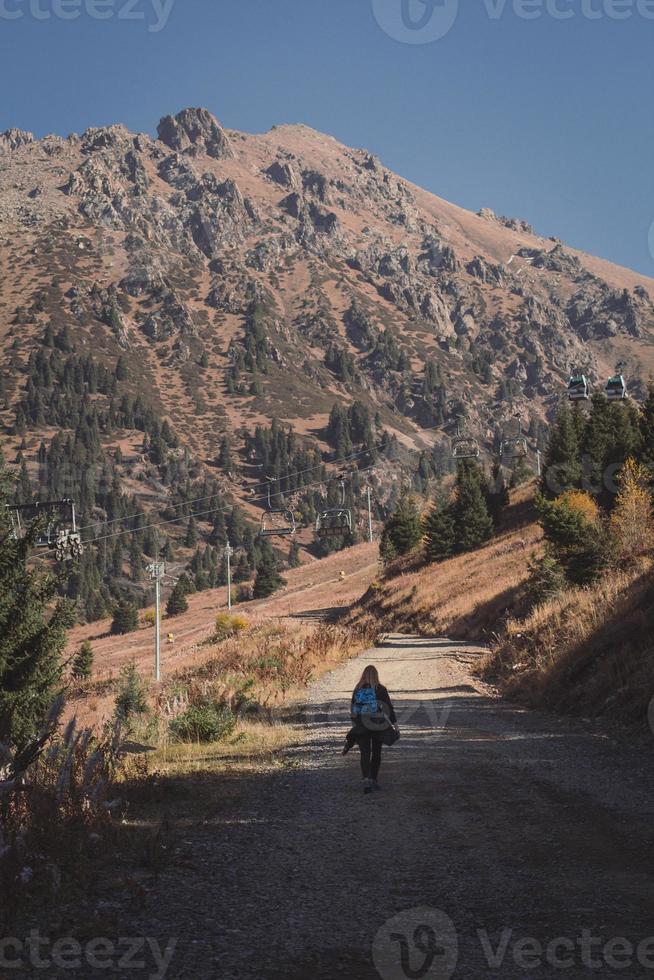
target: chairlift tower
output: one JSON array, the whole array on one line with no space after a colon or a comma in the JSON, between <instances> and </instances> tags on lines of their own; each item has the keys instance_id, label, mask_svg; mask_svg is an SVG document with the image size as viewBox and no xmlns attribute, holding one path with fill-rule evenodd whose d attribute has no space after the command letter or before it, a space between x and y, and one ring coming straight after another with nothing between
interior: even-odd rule
<instances>
[{"instance_id":1,"label":"chairlift tower","mask_svg":"<svg viewBox=\"0 0 654 980\"><path fill-rule=\"evenodd\" d=\"M165 574L165 563L160 561L156 561L147 566L147 570L151 578L155 584L155 679L158 683L161 678L160 634L161 617L160 614L160 601L161 583Z\"/></svg>"},{"instance_id":2,"label":"chairlift tower","mask_svg":"<svg viewBox=\"0 0 654 980\"><path fill-rule=\"evenodd\" d=\"M372 510L371 504L372 488L368 483L364 489L367 499L367 508L368 530L368 536L369 544L373 542Z\"/></svg>"},{"instance_id":3,"label":"chairlift tower","mask_svg":"<svg viewBox=\"0 0 654 980\"><path fill-rule=\"evenodd\" d=\"M231 611L232 607L231 580L231 559L234 554L234 550L228 540L223 553L226 560L227 582L227 598L228 610Z\"/></svg>"}]
</instances>

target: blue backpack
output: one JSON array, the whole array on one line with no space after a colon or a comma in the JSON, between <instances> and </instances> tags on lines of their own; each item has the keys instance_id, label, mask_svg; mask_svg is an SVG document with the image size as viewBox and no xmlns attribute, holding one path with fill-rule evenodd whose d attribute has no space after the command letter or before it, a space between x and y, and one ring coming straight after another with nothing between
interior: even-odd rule
<instances>
[{"instance_id":1,"label":"blue backpack","mask_svg":"<svg viewBox=\"0 0 654 980\"><path fill-rule=\"evenodd\" d=\"M357 690L355 694L353 706L353 713L355 716L368 715L377 715L380 711L375 688L363 687Z\"/></svg>"}]
</instances>

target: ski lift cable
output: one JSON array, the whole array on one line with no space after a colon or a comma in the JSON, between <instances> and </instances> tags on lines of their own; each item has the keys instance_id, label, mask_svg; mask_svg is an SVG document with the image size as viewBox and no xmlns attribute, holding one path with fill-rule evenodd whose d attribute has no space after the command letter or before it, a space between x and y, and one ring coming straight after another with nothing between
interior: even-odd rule
<instances>
[{"instance_id":1,"label":"ski lift cable","mask_svg":"<svg viewBox=\"0 0 654 980\"><path fill-rule=\"evenodd\" d=\"M297 477L313 471L325 465L348 462L371 452L369 447L358 451L347 456L328 459L305 469L291 472L275 478L275 482L279 482ZM137 515L132 515L113 519L109 521L101 521L80 527L79 531L90 530L96 527L106 527L113 524L135 519ZM192 498L171 506L175 510L208 500L219 495L221 491L216 491L201 497ZM265 488L269 485L265 481L248 487L249 492ZM378 450L382 444L373 447ZM432 431L426 429L420 431ZM140 529L134 527L135 531ZM303 486L300 490L306 489Z\"/></svg>"},{"instance_id":2,"label":"ski lift cable","mask_svg":"<svg viewBox=\"0 0 654 980\"><path fill-rule=\"evenodd\" d=\"M344 456L328 459L302 470L295 471L279 476L276 481L283 481L301 476L321 468L322 466L349 462L370 453L372 449L366 448ZM92 530L97 527L104 528L115 524L137 519L137 515L128 515L123 517L115 518L110 521L101 521L79 527L78 531ZM194 498L172 505L172 509L175 510L211 499L219 495L220 491ZM267 488L269 484L266 480L248 488L249 492ZM434 426L420 430L420 432L436 432L441 430L442 426ZM308 484L298 489L302 491L316 485L326 485L327 481L319 481L318 483ZM128 530L127 533L146 529L137 527ZM374 451L380 451L382 444L375 444ZM267 494L262 497L255 497L251 500L266 499ZM184 516L202 516L199 514L181 515ZM226 507L225 512L229 511L232 507ZM365 470L358 470L358 472L365 472Z\"/></svg>"},{"instance_id":3,"label":"ski lift cable","mask_svg":"<svg viewBox=\"0 0 654 980\"><path fill-rule=\"evenodd\" d=\"M124 529L94 538L87 539L86 544L95 544L108 540L120 537L126 534L151 530L161 527L170 525L186 519L187 515L180 515L174 518L145 525L136 529ZM425 452L425 447L408 449L398 454L395 460L389 460L390 464L398 463L410 456ZM227 513L232 510L232 506L219 508L213 508L194 514L193 517L203 517L219 513ZM307 484L300 489L304 491L321 486L325 486L328 481L322 480ZM380 463L375 463L356 471L358 474L372 471L378 467ZM37 556L33 556L34 560L44 559L51 553L52 549ZM266 501L267 494L252 499Z\"/></svg>"},{"instance_id":4,"label":"ski lift cable","mask_svg":"<svg viewBox=\"0 0 654 980\"><path fill-rule=\"evenodd\" d=\"M83 543L93 544L120 537L126 534L150 530L177 523L190 515L183 514L165 521L160 521L137 528L128 528L95 538L91 538ZM388 460L391 464L400 462L410 456L423 453L434 447L422 447L411 449L407 449L399 453L395 460ZM219 513L228 513L233 509L233 505L220 508L213 508L193 514L192 517L204 517ZM326 485L334 479L330 478L326 480L315 481L307 484L300 488L300 492ZM358 475L377 469L379 463L373 463L356 471ZM339 460L332 460L331 462L345 461L356 456L364 455L371 451L366 449ZM433 426L419 431L424 432L442 431L443 426ZM253 497L251 501L267 501L267 493ZM38 556L33 556L35 560L44 559L55 549L51 549ZM204 498L197 498L184 503L189 504L216 496L212 494ZM309 472L320 467L322 463L298 472L296 476L303 472ZM104 527L105 522L80 528L79 531L99 526ZM480 447L483 454L492 460L492 453ZM116 520L133 520L133 516ZM257 485L268 488L268 482Z\"/></svg>"}]
</instances>

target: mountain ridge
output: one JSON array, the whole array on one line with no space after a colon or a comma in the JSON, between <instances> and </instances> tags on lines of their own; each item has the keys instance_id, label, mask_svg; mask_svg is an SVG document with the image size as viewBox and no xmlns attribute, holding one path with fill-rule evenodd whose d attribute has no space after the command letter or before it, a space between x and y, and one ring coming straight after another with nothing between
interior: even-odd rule
<instances>
[{"instance_id":1,"label":"mountain ridge","mask_svg":"<svg viewBox=\"0 0 654 980\"><path fill-rule=\"evenodd\" d=\"M186 109L159 122L158 137L133 133L120 124L37 140L17 128L0 135L0 355L3 361L4 442L37 480L39 440L48 445L58 430L74 432L82 411L98 414L100 447L112 460L129 452L130 465L116 464L125 486L146 503L156 482L170 495L170 472L197 480L216 478L253 514L247 489L261 480L263 436L252 442L253 433L278 418L291 427L306 451L328 458L347 456L347 446L399 445L426 451L425 478L445 473L457 421L490 454L515 414L520 412L533 449L544 444L544 431L563 398L568 371L582 366L597 387L623 361L633 395L642 397L654 365L654 280L536 234L526 222L481 209L477 214L448 202L391 172L368 150L351 148L302 124L282 124L260 135L224 128L207 109ZM78 371L81 404L68 418L63 386ZM140 459L137 418L146 429L146 443L159 468L151 473ZM88 357L107 373L99 390L86 361ZM380 494L395 492L388 466ZM221 444L227 438L233 449L226 469ZM174 441L158 443L162 420ZM136 408L117 409L126 397L140 399ZM355 420L331 419L335 406Z\"/></svg>"}]
</instances>

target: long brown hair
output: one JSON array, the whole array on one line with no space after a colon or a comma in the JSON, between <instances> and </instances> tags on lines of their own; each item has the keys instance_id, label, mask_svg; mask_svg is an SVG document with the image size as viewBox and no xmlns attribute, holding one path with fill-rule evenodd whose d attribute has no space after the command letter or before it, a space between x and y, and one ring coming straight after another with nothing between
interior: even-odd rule
<instances>
[{"instance_id":1,"label":"long brown hair","mask_svg":"<svg viewBox=\"0 0 654 980\"><path fill-rule=\"evenodd\" d=\"M380 685L380 681L377 668L373 665L368 665L364 669L356 688L358 691L358 689L367 685L374 689Z\"/></svg>"}]
</instances>

